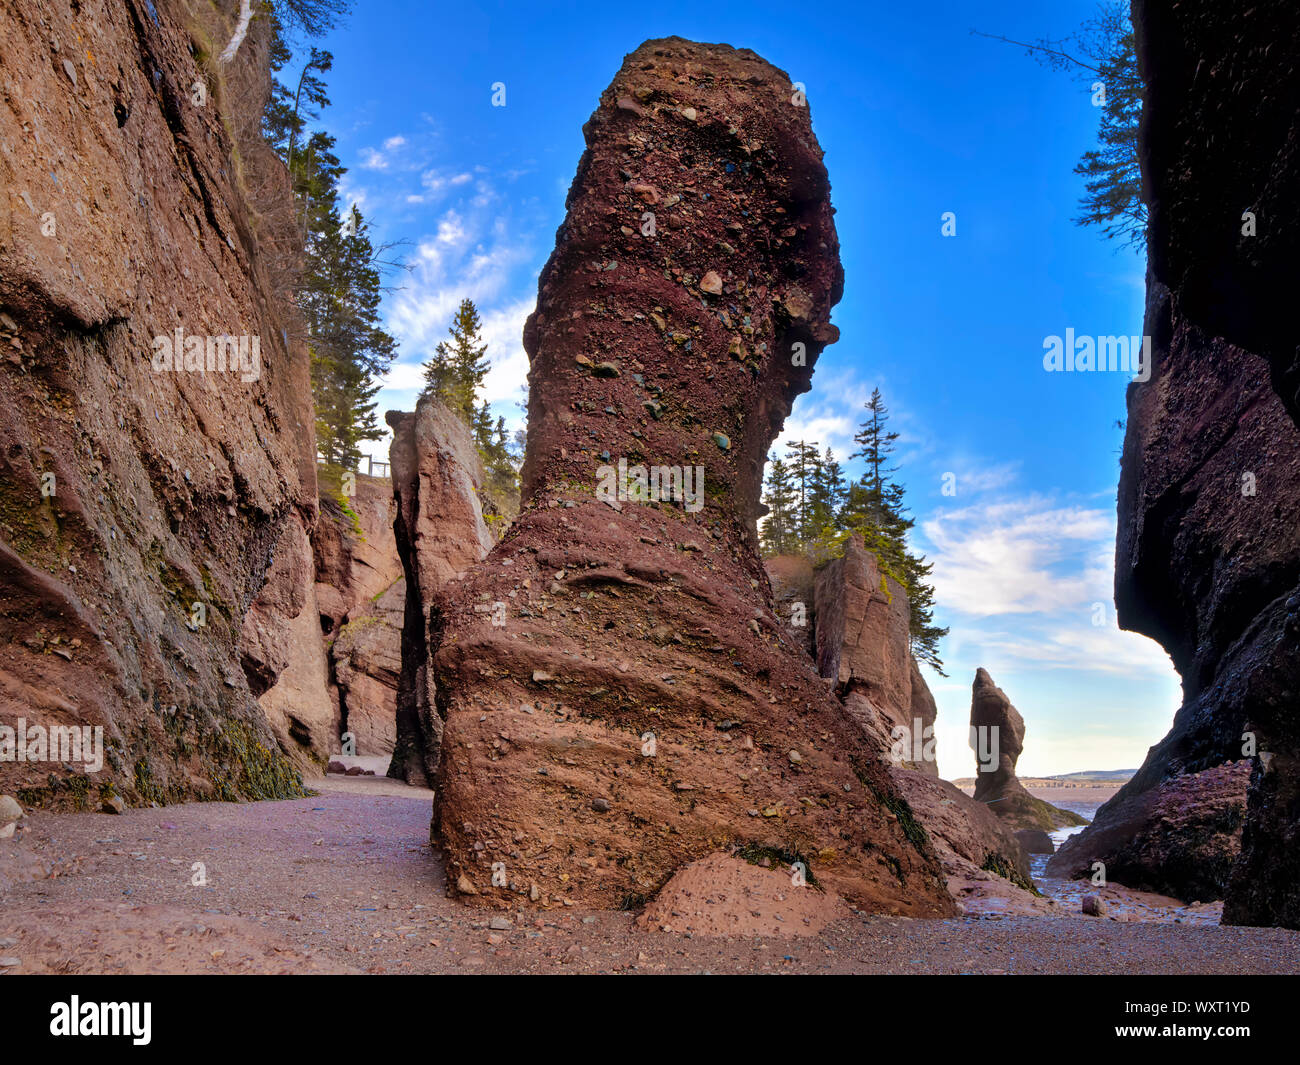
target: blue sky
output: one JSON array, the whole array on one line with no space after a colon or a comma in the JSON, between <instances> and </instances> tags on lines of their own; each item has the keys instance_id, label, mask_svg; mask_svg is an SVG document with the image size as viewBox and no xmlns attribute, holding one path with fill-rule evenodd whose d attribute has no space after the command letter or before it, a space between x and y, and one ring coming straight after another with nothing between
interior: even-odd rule
<instances>
[{"instance_id":1,"label":"blue sky","mask_svg":"<svg viewBox=\"0 0 1300 1065\"><path fill-rule=\"evenodd\" d=\"M945 777L973 774L966 732L973 670L985 666L1028 722L1024 774L1135 767L1166 730L1179 699L1177 676L1158 645L1115 626L1111 586L1124 373L1045 373L1043 338L1052 335L1130 335L1142 332L1143 260L1072 223L1082 185L1072 166L1095 141L1097 116L1088 87L1040 67L1016 48L970 34L973 28L1022 40L1068 34L1095 8L1094 0L883 3L871 0L841 5L735 2L602 5L371 0L322 43L336 58L328 80L332 106L322 117L349 172L343 184L383 240L406 240L410 273L397 275L383 312L401 352L380 396L380 409L412 409L420 382L419 365L445 333L456 304L467 295L480 306L493 365L485 394L512 425L519 424L527 364L520 338L583 146L581 128L627 52L648 38L672 35L751 48L804 84L831 181L847 287L834 316L842 338L821 357L810 393L799 398L782 440L818 440L844 459L871 388L880 386L902 437L897 457L917 526L914 544L934 562L938 620L953 631L941 647L950 677L929 677L939 705L938 758ZM941 236L941 215L955 212L957 236ZM506 106L492 107L492 86L505 84ZM955 473L956 495L943 495L944 474Z\"/></svg>"}]
</instances>

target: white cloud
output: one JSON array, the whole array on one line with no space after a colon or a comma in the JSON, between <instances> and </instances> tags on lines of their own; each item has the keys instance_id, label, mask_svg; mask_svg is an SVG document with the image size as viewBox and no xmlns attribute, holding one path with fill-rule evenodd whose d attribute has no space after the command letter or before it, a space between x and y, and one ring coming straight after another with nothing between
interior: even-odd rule
<instances>
[{"instance_id":1,"label":"white cloud","mask_svg":"<svg viewBox=\"0 0 1300 1065\"><path fill-rule=\"evenodd\" d=\"M944 610L979 617L1074 609L1084 614L1095 600L1110 600L1110 568L1094 563L1099 542L1113 542L1114 516L1105 510L1059 505L1036 495L1025 499L978 504L951 511L940 510L919 523L926 555L934 566L932 577L937 600Z\"/></svg>"},{"instance_id":2,"label":"white cloud","mask_svg":"<svg viewBox=\"0 0 1300 1065\"><path fill-rule=\"evenodd\" d=\"M1092 627L1090 613L1081 612L1072 622L1046 624L1018 632L981 632L977 640L985 658L994 654L1001 659L1015 662L1018 669L1070 669L1124 676L1146 673L1165 677L1170 671L1170 661L1160 645L1142 635L1120 630L1113 623Z\"/></svg>"},{"instance_id":3,"label":"white cloud","mask_svg":"<svg viewBox=\"0 0 1300 1065\"><path fill-rule=\"evenodd\" d=\"M370 147L362 148L360 165L362 169L377 171L385 171L389 169L393 161L392 156L407 144L406 137L399 135L389 137L383 141L382 151Z\"/></svg>"},{"instance_id":4,"label":"white cloud","mask_svg":"<svg viewBox=\"0 0 1300 1065\"><path fill-rule=\"evenodd\" d=\"M523 415L514 404L521 399L529 364L522 346L522 326L535 304L536 278L531 237L520 233L509 215L476 207L481 185L468 171L439 176L430 171L424 177L424 187L459 194L432 222L432 231L419 238L410 259L411 271L388 301L386 326L399 342L400 360L386 374L380 398L381 409L411 409L424 382L421 366L438 342L446 338L451 320L463 298L473 300L479 312L490 368L480 395L505 417L510 429L522 424ZM375 446L376 454L388 446L384 440Z\"/></svg>"}]
</instances>

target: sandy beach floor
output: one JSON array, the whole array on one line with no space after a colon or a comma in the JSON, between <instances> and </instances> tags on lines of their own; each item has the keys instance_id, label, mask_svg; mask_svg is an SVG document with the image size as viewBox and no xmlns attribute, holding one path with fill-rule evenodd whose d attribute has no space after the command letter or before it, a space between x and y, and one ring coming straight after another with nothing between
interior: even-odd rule
<instances>
[{"instance_id":1,"label":"sandy beach floor","mask_svg":"<svg viewBox=\"0 0 1300 1065\"><path fill-rule=\"evenodd\" d=\"M1180 973L1300 973L1300 932L1182 923L1125 923L1089 918L1000 917L923 921L852 914L802 938L689 936L637 928L633 914L560 909L494 917L446 898L442 861L427 845L431 793L377 777L330 778L312 783L321 793L309 799L249 804L193 804L114 815L32 813L16 838L0 845L0 972L371 972L376 973L527 972Z\"/></svg>"}]
</instances>

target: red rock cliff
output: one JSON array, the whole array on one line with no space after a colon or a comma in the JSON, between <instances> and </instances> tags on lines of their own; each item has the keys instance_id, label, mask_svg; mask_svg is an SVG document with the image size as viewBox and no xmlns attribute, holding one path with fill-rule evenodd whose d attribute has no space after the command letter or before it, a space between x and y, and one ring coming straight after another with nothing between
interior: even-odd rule
<instances>
[{"instance_id":1,"label":"red rock cliff","mask_svg":"<svg viewBox=\"0 0 1300 1065\"><path fill-rule=\"evenodd\" d=\"M266 86L266 39L257 30L221 78L199 65L181 5L90 2L69 6L7 0L0 7L4 39L0 94L0 717L4 724L103 726L107 752L98 774L63 762L0 762L0 791L18 791L28 803L77 804L113 790L133 803L191 798L267 797L301 793L299 774L284 753L310 758L322 722L269 713L257 701L274 690L289 657L283 628L306 609L312 581L307 532L316 518L314 452L307 356L266 294L273 288L235 171L230 130L239 118L222 110L224 89ZM245 372L157 372L155 337L173 338L178 329L191 338L230 335L258 338L261 363ZM282 170L271 166L264 208L287 193ZM245 175L258 161L251 143L241 158Z\"/></svg>"}]
</instances>

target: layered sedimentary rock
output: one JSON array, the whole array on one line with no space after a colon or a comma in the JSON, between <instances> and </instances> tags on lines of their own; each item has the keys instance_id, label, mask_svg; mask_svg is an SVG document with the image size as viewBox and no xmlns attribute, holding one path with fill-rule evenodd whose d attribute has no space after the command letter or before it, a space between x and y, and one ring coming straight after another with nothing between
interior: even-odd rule
<instances>
[{"instance_id":1,"label":"layered sedimentary rock","mask_svg":"<svg viewBox=\"0 0 1300 1065\"><path fill-rule=\"evenodd\" d=\"M1107 879L1131 888L1161 893L1188 901L1210 901L1223 899L1239 851L1251 768L1250 760L1240 760L1197 772L1176 776L1141 792L1117 795L1099 811L1092 827L1066 841L1049 862L1046 873L1050 877L1081 878L1094 876L1094 862L1102 862Z\"/></svg>"},{"instance_id":2,"label":"layered sedimentary rock","mask_svg":"<svg viewBox=\"0 0 1300 1065\"><path fill-rule=\"evenodd\" d=\"M319 769L336 747L340 717L327 689L329 670L320 636L312 551L308 534L300 518L289 521L271 552L271 564L257 599L245 614L240 637L240 660L250 684L280 746L306 768Z\"/></svg>"},{"instance_id":3,"label":"layered sedimentary rock","mask_svg":"<svg viewBox=\"0 0 1300 1065\"><path fill-rule=\"evenodd\" d=\"M1202 0L1135 0L1133 11L1142 73L1148 87L1140 144L1144 190L1150 213L1147 323L1155 354L1151 381L1131 384L1119 496L1115 594L1121 625L1162 642L1183 678L1184 698L1169 735L1152 749L1140 771L1099 815L1094 832L1107 830L1111 816L1136 797L1171 780L1261 752L1250 787L1240 861L1225 900L1226 923L1300 925L1300 858L1296 810L1300 808L1300 759L1295 692L1300 689L1300 448L1296 430L1299 339L1291 304L1299 231L1300 151L1296 116L1298 34L1294 5L1279 1L1233 7ZM1170 885L1175 894L1188 895L1191 885Z\"/></svg>"},{"instance_id":4,"label":"layered sedimentary rock","mask_svg":"<svg viewBox=\"0 0 1300 1065\"><path fill-rule=\"evenodd\" d=\"M876 555L866 550L860 535L846 541L843 556L828 563L817 573L815 590L816 654L821 676L834 680L834 689L848 711L882 754L893 749L902 754L901 765L938 777L937 761L934 757L933 728L937 706L910 652L910 618L908 596L899 581L881 571Z\"/></svg>"},{"instance_id":5,"label":"layered sedimentary rock","mask_svg":"<svg viewBox=\"0 0 1300 1065\"><path fill-rule=\"evenodd\" d=\"M313 432L307 354L265 293L274 289L233 168L230 130L247 124L221 107L211 70L196 66L194 38L224 28L182 26L177 5L113 4L51 5L13 0L3 4L4 58L0 76L0 688L0 721L11 726L103 726L106 749L103 770L90 774L64 755L37 762L0 761L0 791L14 790L26 803L84 803L114 791L132 803L200 797L266 797L301 793L299 774L280 747L309 756L317 722L278 717L278 741L262 705L284 672L289 647L270 631L301 617L310 585L306 535L316 516ZM267 26L257 27L221 78L252 96L254 128L267 82ZM290 202L284 170L252 141L240 145L243 176L259 167L269 177L261 206ZM191 369L169 370L161 356L185 348ZM235 338L236 357L220 338Z\"/></svg>"},{"instance_id":6,"label":"layered sedimentary rock","mask_svg":"<svg viewBox=\"0 0 1300 1065\"><path fill-rule=\"evenodd\" d=\"M973 683L970 722L977 763L974 800L987 806L1000 820L1016 829L1041 829L1045 831L1064 826L1086 824L1085 819L1032 796L1019 781L1016 772L1016 764L1023 749L1025 726L1023 719L1004 692L996 686L986 670L979 668Z\"/></svg>"},{"instance_id":7,"label":"layered sedimentary rock","mask_svg":"<svg viewBox=\"0 0 1300 1065\"><path fill-rule=\"evenodd\" d=\"M441 732L436 819L453 883L468 897L500 907L565 900L600 906L632 905L653 894L683 865L728 847L800 860L830 889L866 908L919 915L952 913L938 862L868 741L843 711L775 615L754 535L764 457L823 346L837 336L827 318L843 287L827 177L804 103L786 76L749 51L672 39L648 42L628 57L585 128L587 145L524 338L531 362L528 441L520 516L486 561L437 599L429 635ZM683 490L646 497L636 486L652 478Z\"/></svg>"},{"instance_id":8,"label":"layered sedimentary rock","mask_svg":"<svg viewBox=\"0 0 1300 1065\"><path fill-rule=\"evenodd\" d=\"M393 431L389 462L396 505L395 542L404 572L404 597L400 655L401 668L396 701L396 733L389 776L423 786L433 781L441 746L444 713L436 705L429 650L441 639L442 612L436 594L449 581L456 579L489 552L493 541L482 515L479 493L484 473L468 427L439 400L427 395L421 398L414 413L389 412L385 418ZM499 618L506 608L480 600L470 608Z\"/></svg>"},{"instance_id":9,"label":"layered sedimentary rock","mask_svg":"<svg viewBox=\"0 0 1300 1065\"><path fill-rule=\"evenodd\" d=\"M323 631L330 681L330 693L342 736L351 735L355 754L366 756L392 753L395 744L397 691L399 684L405 585L393 531L396 506L390 480L357 474L345 508L328 493L321 498L321 517L312 538L316 567L316 596L319 614L318 642Z\"/></svg>"}]
</instances>

